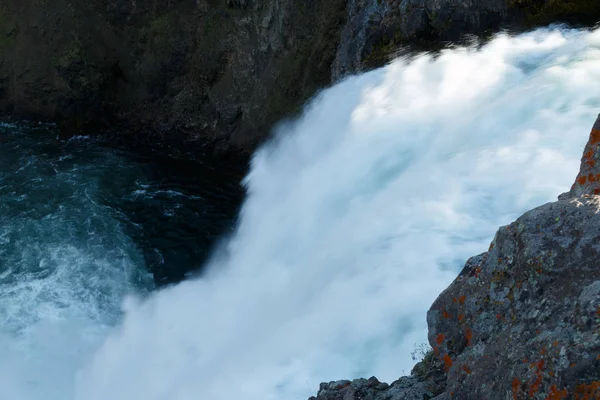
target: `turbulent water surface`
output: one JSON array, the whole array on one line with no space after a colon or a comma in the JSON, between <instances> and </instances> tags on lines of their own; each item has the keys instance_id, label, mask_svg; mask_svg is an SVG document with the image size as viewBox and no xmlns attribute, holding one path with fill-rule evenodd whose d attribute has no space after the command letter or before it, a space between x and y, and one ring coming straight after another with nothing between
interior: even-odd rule
<instances>
[{"instance_id":1,"label":"turbulent water surface","mask_svg":"<svg viewBox=\"0 0 600 400\"><path fill-rule=\"evenodd\" d=\"M106 335L108 328L119 323L122 299L129 293L146 294L158 284L179 280L183 275L201 264L218 235L231 229L241 191L234 178L235 174L220 173L218 180L211 168L199 162L183 164L172 160L158 170L146 159L109 148L83 136L60 142L51 127L43 126L2 124L0 128L0 354L0 399L73 399L74 377Z\"/></svg>"},{"instance_id":2,"label":"turbulent water surface","mask_svg":"<svg viewBox=\"0 0 600 400\"><path fill-rule=\"evenodd\" d=\"M139 165L107 152L48 154L45 145L31 146L9 138L0 145L0 354L0 398L21 400L190 399L225 400L303 399L315 393L321 381L373 375L389 381L411 370L411 353L426 337L425 312L438 293L452 280L468 256L484 252L496 229L528 209L551 200L570 187L586 137L600 107L600 32L542 30L512 38L501 35L479 50L461 49L449 50L434 58L423 55L347 80L318 95L299 120L279 125L277 138L257 153L245 182L248 192L234 235L215 252L201 276L147 295L150 285L147 272L152 259L138 244L134 227L147 217L127 211L122 199L144 194L148 186L140 177ZM165 204L157 197L156 208Z\"/></svg>"}]
</instances>

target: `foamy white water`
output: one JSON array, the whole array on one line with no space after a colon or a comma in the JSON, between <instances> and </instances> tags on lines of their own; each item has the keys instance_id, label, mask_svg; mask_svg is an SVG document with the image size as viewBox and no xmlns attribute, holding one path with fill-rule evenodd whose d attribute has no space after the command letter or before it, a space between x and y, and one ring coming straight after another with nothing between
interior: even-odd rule
<instances>
[{"instance_id":1,"label":"foamy white water","mask_svg":"<svg viewBox=\"0 0 600 400\"><path fill-rule=\"evenodd\" d=\"M90 356L102 343L109 331L119 320L121 300L128 293L150 286L151 278L142 268L143 258L133 242L124 232L114 209L101 202L110 196L107 183L138 176L134 168L124 166L122 161L107 151L100 155L63 152L49 136L51 132L33 133L28 129L21 131L18 126L2 125L0 129L0 260L0 400L65 400L73 398L74 380L77 370L88 363ZM114 170L119 170L120 178L114 179ZM80 162L83 156L89 163Z\"/></svg>"},{"instance_id":2,"label":"foamy white water","mask_svg":"<svg viewBox=\"0 0 600 400\"><path fill-rule=\"evenodd\" d=\"M543 30L513 38L500 36L480 50L449 50L434 60L422 55L408 64L400 60L385 68L344 81L316 97L300 120L280 125L278 137L256 154L246 182L249 192L236 233L211 262L209 275L160 291L144 301L129 299L125 302L125 318L78 374L73 396L67 392L64 399L87 400L236 400L305 399L316 392L321 381L376 375L388 382L411 370L413 348L426 340L425 313L437 295L450 283L469 256L485 251L498 226L510 222L525 210L551 200L568 189L578 169L580 155L600 105L600 32ZM70 352L78 342L74 337L57 348ZM19 397L17 386L9 399L43 399L33 395Z\"/></svg>"},{"instance_id":3,"label":"foamy white water","mask_svg":"<svg viewBox=\"0 0 600 400\"><path fill-rule=\"evenodd\" d=\"M347 80L326 91L313 101L300 120L280 125L278 138L257 153L246 181L249 191L237 233L211 264L212 275L162 291L144 303L128 302L125 322L112 334L80 377L76 399L220 399L303 399L315 393L321 381L374 375L389 381L412 369L411 351L426 338L425 312L437 295L450 283L468 257L484 251L498 226L509 222L525 210L551 200L568 189L577 171L581 152L600 105L600 32L543 30L513 38L499 36L480 51L463 49L444 52L437 60L423 55L408 64L400 60L385 68Z\"/></svg>"}]
</instances>

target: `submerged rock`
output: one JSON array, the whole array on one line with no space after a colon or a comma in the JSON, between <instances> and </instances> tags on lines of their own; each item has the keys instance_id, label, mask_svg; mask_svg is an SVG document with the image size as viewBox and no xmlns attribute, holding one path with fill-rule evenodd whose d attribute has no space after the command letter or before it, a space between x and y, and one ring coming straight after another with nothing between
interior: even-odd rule
<instances>
[{"instance_id":1,"label":"submerged rock","mask_svg":"<svg viewBox=\"0 0 600 400\"><path fill-rule=\"evenodd\" d=\"M457 278L437 299L428 312L429 340L437 360L425 378L415 376L418 366L413 371L413 376L399 379L405 385L399 391L397 383L388 386L375 380L322 384L317 400L375 399L453 399L466 400L523 399L558 400L565 399L600 400L600 195L600 159L600 115L592 131L582 159L581 170L571 191L560 196L557 202L546 204L526 213L510 225L500 228L486 253L471 258Z\"/></svg>"}]
</instances>

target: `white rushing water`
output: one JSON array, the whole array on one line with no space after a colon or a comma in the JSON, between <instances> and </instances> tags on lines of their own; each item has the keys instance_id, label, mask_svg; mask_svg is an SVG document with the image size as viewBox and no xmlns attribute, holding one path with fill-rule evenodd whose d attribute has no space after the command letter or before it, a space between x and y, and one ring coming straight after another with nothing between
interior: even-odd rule
<instances>
[{"instance_id":1,"label":"white rushing water","mask_svg":"<svg viewBox=\"0 0 600 400\"><path fill-rule=\"evenodd\" d=\"M0 400L65 400L73 398L74 377L119 319L121 302L126 293L151 286L151 278L142 268L143 258L130 238L124 233L115 210L101 203L102 198L109 198L107 181L132 180L139 175L135 169L124 166L119 158L107 153L99 155L75 151L69 154L54 144L47 131L39 133L5 124L0 126ZM114 170L119 170L120 178L114 178ZM87 162L77 160L83 156Z\"/></svg>"},{"instance_id":2,"label":"white rushing water","mask_svg":"<svg viewBox=\"0 0 600 400\"><path fill-rule=\"evenodd\" d=\"M568 189L578 170L580 155L600 105L600 32L542 30L512 38L500 36L479 50L461 49L443 52L439 57L420 56L409 63L399 60L382 69L350 78L317 96L299 120L281 124L277 138L257 153L246 181L249 193L235 235L213 256L207 276L162 290L144 301L128 298L124 303L125 317L74 377L74 393L63 396L68 400L254 400L305 399L316 392L321 381L375 375L388 382L411 370L414 346L426 341L425 313L435 298L452 281L468 257L485 251L498 226L509 222L526 210L551 200ZM74 335L54 342L56 353L71 352L78 342ZM40 400L45 397L19 396L15 386L8 396L0 385L1 399Z\"/></svg>"}]
</instances>

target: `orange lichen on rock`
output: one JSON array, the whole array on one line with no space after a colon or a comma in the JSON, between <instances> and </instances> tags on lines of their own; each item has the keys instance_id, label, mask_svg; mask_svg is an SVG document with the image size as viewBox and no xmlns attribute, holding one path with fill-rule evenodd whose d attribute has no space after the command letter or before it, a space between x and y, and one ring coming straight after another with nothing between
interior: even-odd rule
<instances>
[{"instance_id":1,"label":"orange lichen on rock","mask_svg":"<svg viewBox=\"0 0 600 400\"><path fill-rule=\"evenodd\" d=\"M590 151L585 152L583 156L583 162L590 168L594 168L596 164L596 160L593 158L594 154L594 152L590 150Z\"/></svg>"},{"instance_id":2,"label":"orange lichen on rock","mask_svg":"<svg viewBox=\"0 0 600 400\"><path fill-rule=\"evenodd\" d=\"M600 400L600 381L596 381L589 384L583 384L579 385L575 388L574 397L575 400Z\"/></svg>"},{"instance_id":3,"label":"orange lichen on rock","mask_svg":"<svg viewBox=\"0 0 600 400\"><path fill-rule=\"evenodd\" d=\"M446 354L443 356L444 368L447 373L452 366L453 364L453 362L451 358L448 354Z\"/></svg>"},{"instance_id":4,"label":"orange lichen on rock","mask_svg":"<svg viewBox=\"0 0 600 400\"><path fill-rule=\"evenodd\" d=\"M467 365L463 365L463 368L462 366L463 371L467 374L471 374L472 371L471 370Z\"/></svg>"},{"instance_id":5,"label":"orange lichen on rock","mask_svg":"<svg viewBox=\"0 0 600 400\"><path fill-rule=\"evenodd\" d=\"M538 394L543 378L542 371L543 369L545 364L544 360L540 360L540 361L531 365L534 368L536 368L535 375L536 375L536 379L531 384L529 387L529 392L528 390L529 397L533 397L537 392Z\"/></svg>"},{"instance_id":6,"label":"orange lichen on rock","mask_svg":"<svg viewBox=\"0 0 600 400\"><path fill-rule=\"evenodd\" d=\"M513 380L511 385L512 389L512 396L514 400L519 400L519 394L521 385L521 381L517 378L515 377Z\"/></svg>"},{"instance_id":7,"label":"orange lichen on rock","mask_svg":"<svg viewBox=\"0 0 600 400\"><path fill-rule=\"evenodd\" d=\"M436 341L436 342L439 346L440 345L444 342L445 336L443 333L441 333L437 336Z\"/></svg>"},{"instance_id":8,"label":"orange lichen on rock","mask_svg":"<svg viewBox=\"0 0 600 400\"><path fill-rule=\"evenodd\" d=\"M600 160L600 115L591 131L589 139L584 151L581 162L580 170L575 182L569 194L577 196L588 194L592 194L596 195L600 194L600 163L597 162Z\"/></svg>"},{"instance_id":9,"label":"orange lichen on rock","mask_svg":"<svg viewBox=\"0 0 600 400\"><path fill-rule=\"evenodd\" d=\"M465 332L465 337L467 340L467 346L469 346L471 345L471 341L473 336L473 334L471 329L467 328Z\"/></svg>"},{"instance_id":10,"label":"orange lichen on rock","mask_svg":"<svg viewBox=\"0 0 600 400\"><path fill-rule=\"evenodd\" d=\"M549 393L545 400L563 400L567 398L568 396L568 391L565 389L560 390L555 386L557 385L552 385L550 389Z\"/></svg>"},{"instance_id":11,"label":"orange lichen on rock","mask_svg":"<svg viewBox=\"0 0 600 400\"><path fill-rule=\"evenodd\" d=\"M599 144L600 142L600 130L594 129L594 127L591 131L590 137L589 141L591 145Z\"/></svg>"},{"instance_id":12,"label":"orange lichen on rock","mask_svg":"<svg viewBox=\"0 0 600 400\"><path fill-rule=\"evenodd\" d=\"M529 393L529 397L533 398L533 397L539 390L542 380L542 375L540 374L538 374L534 382L530 385L528 395Z\"/></svg>"},{"instance_id":13,"label":"orange lichen on rock","mask_svg":"<svg viewBox=\"0 0 600 400\"><path fill-rule=\"evenodd\" d=\"M465 295L461 295L463 296L460 296L458 302L459 300L459 304L464 305L466 300L466 296Z\"/></svg>"},{"instance_id":14,"label":"orange lichen on rock","mask_svg":"<svg viewBox=\"0 0 600 400\"><path fill-rule=\"evenodd\" d=\"M589 166L587 167L594 168L596 164L596 160L592 159L588 159L584 162Z\"/></svg>"}]
</instances>

